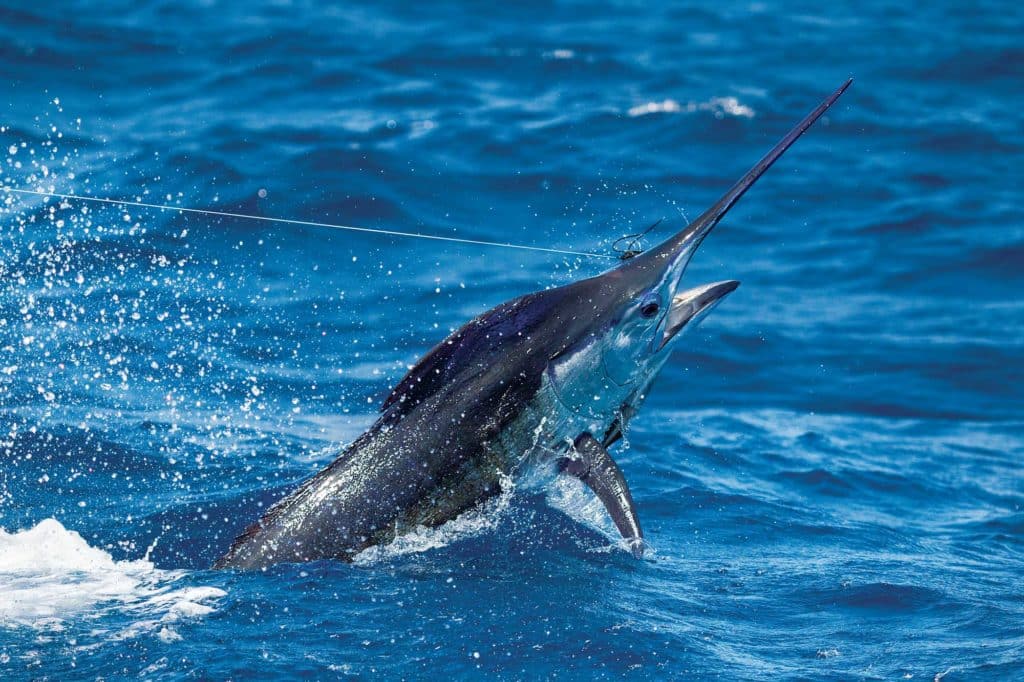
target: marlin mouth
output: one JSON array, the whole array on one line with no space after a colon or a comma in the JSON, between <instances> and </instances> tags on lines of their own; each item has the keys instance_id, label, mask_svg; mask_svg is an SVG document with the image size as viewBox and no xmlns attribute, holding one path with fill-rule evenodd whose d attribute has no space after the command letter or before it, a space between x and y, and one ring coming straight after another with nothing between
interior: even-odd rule
<instances>
[{"instance_id":1,"label":"marlin mouth","mask_svg":"<svg viewBox=\"0 0 1024 682\"><path fill-rule=\"evenodd\" d=\"M673 297L670 309L666 316L665 329L660 343L659 350L663 347L685 327L691 323L695 325L726 296L732 292L739 286L740 282L735 280L727 280L704 285L676 293Z\"/></svg>"}]
</instances>

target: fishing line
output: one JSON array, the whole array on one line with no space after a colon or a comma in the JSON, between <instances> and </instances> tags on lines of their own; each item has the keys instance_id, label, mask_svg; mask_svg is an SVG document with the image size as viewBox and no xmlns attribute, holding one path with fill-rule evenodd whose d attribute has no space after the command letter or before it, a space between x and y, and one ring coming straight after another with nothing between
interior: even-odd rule
<instances>
[{"instance_id":1,"label":"fishing line","mask_svg":"<svg viewBox=\"0 0 1024 682\"><path fill-rule=\"evenodd\" d=\"M550 253L591 258L615 259L616 256L599 253L567 250L511 243L453 237L434 234L370 228L319 222L227 212L116 199L22 189L4 186L0 188L9 193L13 193L46 197L55 197L66 200L100 203L160 210L175 211L221 217L267 222L282 224L333 229L347 231L440 241Z\"/></svg>"},{"instance_id":2,"label":"fishing line","mask_svg":"<svg viewBox=\"0 0 1024 682\"><path fill-rule=\"evenodd\" d=\"M642 239L662 222L663 218L658 220L642 231L638 233L623 236L615 240L612 245L612 249L617 252L619 259L624 261L634 257L642 253ZM626 242L626 248L620 248L620 243Z\"/></svg>"}]
</instances>

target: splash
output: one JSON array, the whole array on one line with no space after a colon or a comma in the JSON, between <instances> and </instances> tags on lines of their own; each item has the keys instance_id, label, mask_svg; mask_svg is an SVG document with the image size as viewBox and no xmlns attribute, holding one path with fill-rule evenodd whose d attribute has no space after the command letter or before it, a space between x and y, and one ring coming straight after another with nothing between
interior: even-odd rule
<instances>
[{"instance_id":1,"label":"splash","mask_svg":"<svg viewBox=\"0 0 1024 682\"><path fill-rule=\"evenodd\" d=\"M580 481L570 476L558 476L549 480L546 489L546 500L549 505L579 523L594 530L607 539L610 544L595 550L588 547L588 551L607 552L618 550L631 554L632 550L629 545L621 536L600 500ZM645 541L644 546L649 552L652 548Z\"/></svg>"},{"instance_id":2,"label":"splash","mask_svg":"<svg viewBox=\"0 0 1024 682\"><path fill-rule=\"evenodd\" d=\"M222 589L206 586L172 587L186 575L183 571L157 570L149 560L115 561L106 551L89 545L77 532L68 530L57 520L50 518L30 529L12 533L0 529L0 627L58 631L74 620L95 620L116 611L127 613L133 620L129 626L111 634L115 640L151 633L166 642L182 639L174 626L181 621L197 619L212 612L218 599L226 595Z\"/></svg>"},{"instance_id":3,"label":"splash","mask_svg":"<svg viewBox=\"0 0 1024 682\"><path fill-rule=\"evenodd\" d=\"M435 528L420 526L396 538L386 545L370 547L357 555L353 563L360 565L368 565L410 554L418 554L448 546L455 542L475 537L491 532L499 526L504 519L511 505L516 489L515 483L510 477L501 476L501 493L478 507L469 510L455 518Z\"/></svg>"}]
</instances>

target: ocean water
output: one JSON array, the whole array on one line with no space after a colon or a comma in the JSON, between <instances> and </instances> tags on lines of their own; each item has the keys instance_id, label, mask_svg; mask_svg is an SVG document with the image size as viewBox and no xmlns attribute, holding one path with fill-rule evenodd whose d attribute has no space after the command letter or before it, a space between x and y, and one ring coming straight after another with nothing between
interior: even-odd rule
<instances>
[{"instance_id":1,"label":"ocean water","mask_svg":"<svg viewBox=\"0 0 1024 682\"><path fill-rule=\"evenodd\" d=\"M512 488L486 508L361 556L355 564L284 565L257 574L208 569L240 530L359 434L408 365L464 321L509 297L601 272L608 260L375 235L0 192L0 679L246 679L333 678L1024 680L1024 282L1022 8L1016 3L637 3L322 3L282 2L3 2L0 8L0 180L3 186L610 254L615 240L661 220L651 238L667 235L695 217L817 102L850 75L856 80L844 97L738 205L693 259L686 282L739 278L744 284L679 345L617 455L637 502L650 549L642 561L631 559L597 501L576 482Z\"/></svg>"}]
</instances>

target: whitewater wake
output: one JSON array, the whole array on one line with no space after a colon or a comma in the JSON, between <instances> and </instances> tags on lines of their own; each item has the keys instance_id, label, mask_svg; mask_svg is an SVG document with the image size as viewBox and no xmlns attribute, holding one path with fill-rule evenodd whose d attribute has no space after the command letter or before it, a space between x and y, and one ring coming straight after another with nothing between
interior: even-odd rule
<instances>
[{"instance_id":1,"label":"whitewater wake","mask_svg":"<svg viewBox=\"0 0 1024 682\"><path fill-rule=\"evenodd\" d=\"M70 622L97 621L92 632L104 632L117 640L151 633L167 643L182 638L175 626L183 621L198 619L214 611L218 600L227 594L223 589L209 586L180 586L188 572L158 569L147 559L117 561L107 552L92 546L76 532L67 529L53 518L42 521L31 529L13 532L0 529L0 628L27 628L46 631L63 631ZM116 611L128 616L127 622L112 631L105 631L100 619Z\"/></svg>"}]
</instances>

